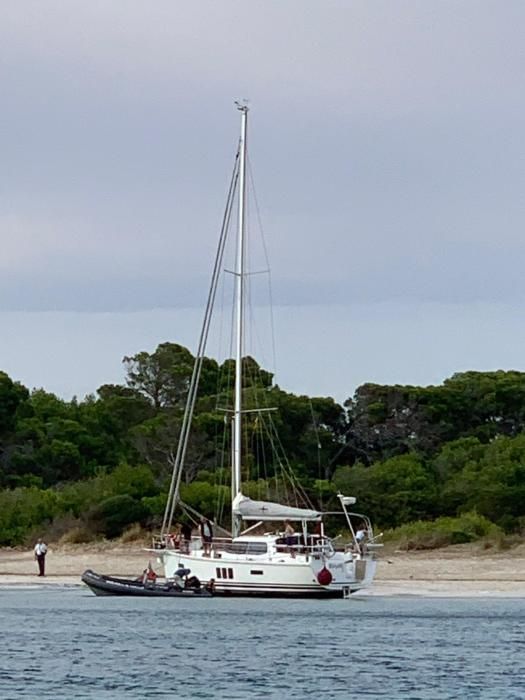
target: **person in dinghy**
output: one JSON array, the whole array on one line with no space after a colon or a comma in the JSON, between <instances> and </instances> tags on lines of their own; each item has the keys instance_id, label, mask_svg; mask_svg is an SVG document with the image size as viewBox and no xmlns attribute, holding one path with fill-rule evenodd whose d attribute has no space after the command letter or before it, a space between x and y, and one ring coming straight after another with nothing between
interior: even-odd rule
<instances>
[{"instance_id":1,"label":"person in dinghy","mask_svg":"<svg viewBox=\"0 0 525 700\"><path fill-rule=\"evenodd\" d=\"M157 575L150 562L149 561L147 568L145 568L140 576L135 580L141 581L144 586L149 585L155 585L157 579Z\"/></svg>"}]
</instances>

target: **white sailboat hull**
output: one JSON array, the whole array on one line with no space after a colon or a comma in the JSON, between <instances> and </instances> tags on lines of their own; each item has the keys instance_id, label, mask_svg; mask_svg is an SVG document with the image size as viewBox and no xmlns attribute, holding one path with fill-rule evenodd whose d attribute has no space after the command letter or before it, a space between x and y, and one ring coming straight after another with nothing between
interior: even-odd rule
<instances>
[{"instance_id":1,"label":"white sailboat hull","mask_svg":"<svg viewBox=\"0 0 525 700\"><path fill-rule=\"evenodd\" d=\"M163 564L166 578L172 578L178 569L187 568L204 583L214 578L216 593L243 596L343 597L372 584L377 561L371 556L355 558L347 553L336 552L329 558L299 555L295 557L285 555L277 559L266 556L255 556L248 558L224 553L206 558L200 550L184 553L174 550L156 551L159 562ZM320 585L317 576L324 567L330 572L332 579L328 585Z\"/></svg>"}]
</instances>

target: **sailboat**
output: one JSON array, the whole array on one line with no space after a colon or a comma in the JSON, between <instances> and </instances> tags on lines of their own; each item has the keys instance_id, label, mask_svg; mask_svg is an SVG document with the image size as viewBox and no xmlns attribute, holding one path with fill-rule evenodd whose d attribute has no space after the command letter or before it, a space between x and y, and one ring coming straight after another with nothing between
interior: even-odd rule
<instances>
[{"instance_id":1,"label":"sailboat","mask_svg":"<svg viewBox=\"0 0 525 700\"><path fill-rule=\"evenodd\" d=\"M339 494L340 515L344 517L351 537L347 545L338 547L337 542L325 533L325 516L335 517L316 509L267 501L253 500L243 494L242 469L243 462L242 439L243 418L249 411L243 405L242 365L245 348L244 333L246 281L248 274L246 267L247 144L248 105L236 102L241 118L239 143L207 305L176 454L161 534L154 546L159 563L163 565L166 578L171 579L180 568L188 569L203 582L213 581L215 594L267 596L316 597L345 597L372 584L376 568L376 547L380 546L367 516L349 510L355 503L355 497ZM197 535L184 541L171 534L175 509L180 502L180 487L199 379L221 265L225 233L231 219L235 195L238 204L234 302L235 357L234 405L232 411L231 512L231 532L222 537L214 537L210 545Z\"/></svg>"}]
</instances>

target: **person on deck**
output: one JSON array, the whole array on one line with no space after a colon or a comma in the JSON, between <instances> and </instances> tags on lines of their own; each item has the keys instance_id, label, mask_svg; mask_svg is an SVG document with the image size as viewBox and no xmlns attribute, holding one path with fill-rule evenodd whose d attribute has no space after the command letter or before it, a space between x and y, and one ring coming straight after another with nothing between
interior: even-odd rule
<instances>
[{"instance_id":1,"label":"person on deck","mask_svg":"<svg viewBox=\"0 0 525 700\"><path fill-rule=\"evenodd\" d=\"M167 536L167 547L171 549L179 549L181 542L181 525L178 523L176 523L172 533Z\"/></svg>"},{"instance_id":2,"label":"person on deck","mask_svg":"<svg viewBox=\"0 0 525 700\"><path fill-rule=\"evenodd\" d=\"M34 548L34 556L36 561L38 562L39 572L38 576L45 576L45 558L48 550L47 546L43 540L39 538Z\"/></svg>"},{"instance_id":3,"label":"person on deck","mask_svg":"<svg viewBox=\"0 0 525 700\"><path fill-rule=\"evenodd\" d=\"M365 523L362 523L356 533L355 537L358 549L358 550L362 555L364 552L365 540L367 536L367 529Z\"/></svg>"},{"instance_id":4,"label":"person on deck","mask_svg":"<svg viewBox=\"0 0 525 700\"><path fill-rule=\"evenodd\" d=\"M188 522L184 522L181 526L181 542L180 547L182 552L188 553L190 549L190 546L192 534L192 527Z\"/></svg>"},{"instance_id":5,"label":"person on deck","mask_svg":"<svg viewBox=\"0 0 525 700\"><path fill-rule=\"evenodd\" d=\"M213 531L211 523L209 520L203 517L200 522L200 532L202 540L203 546L204 551L203 556L209 557L211 552L211 548L213 536Z\"/></svg>"},{"instance_id":6,"label":"person on deck","mask_svg":"<svg viewBox=\"0 0 525 700\"><path fill-rule=\"evenodd\" d=\"M285 528L284 532L285 536L285 541L286 545L290 548L291 557L295 557L295 552L293 548L295 541L295 536L294 538L295 533L294 529L289 520L285 520Z\"/></svg>"}]
</instances>

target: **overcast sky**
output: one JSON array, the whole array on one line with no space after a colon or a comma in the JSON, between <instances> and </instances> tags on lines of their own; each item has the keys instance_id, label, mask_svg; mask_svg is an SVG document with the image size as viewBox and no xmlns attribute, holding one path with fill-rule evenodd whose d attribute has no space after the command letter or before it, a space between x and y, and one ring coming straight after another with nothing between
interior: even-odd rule
<instances>
[{"instance_id":1,"label":"overcast sky","mask_svg":"<svg viewBox=\"0 0 525 700\"><path fill-rule=\"evenodd\" d=\"M525 300L525 138L525 2L517 1L303 0L139 1L7 0L0 6L0 233L2 241L0 260L0 367L30 387L42 386L65 397L93 392L102 382L123 381L121 358L169 339L195 348L239 126L233 100L242 96L250 99L250 155L271 263L277 339L276 381L290 391L347 398L364 381L436 384L454 372L469 369L525 369L523 307Z\"/></svg>"}]
</instances>

